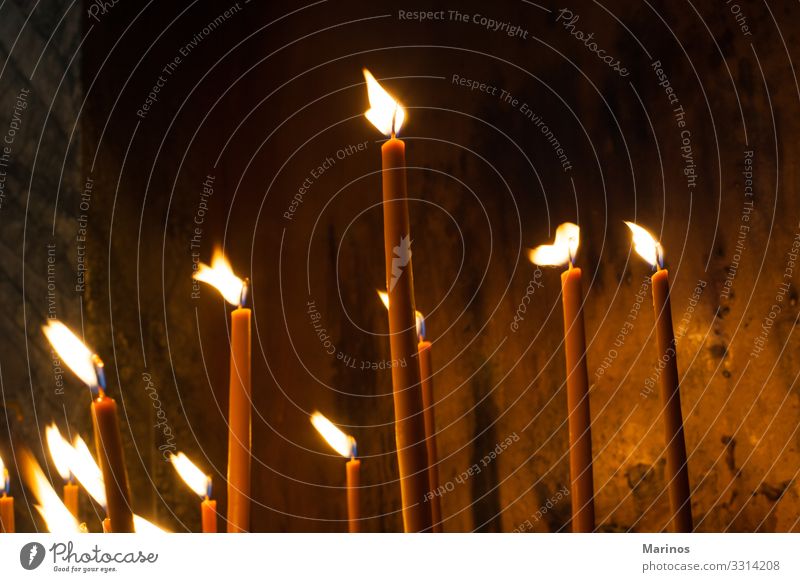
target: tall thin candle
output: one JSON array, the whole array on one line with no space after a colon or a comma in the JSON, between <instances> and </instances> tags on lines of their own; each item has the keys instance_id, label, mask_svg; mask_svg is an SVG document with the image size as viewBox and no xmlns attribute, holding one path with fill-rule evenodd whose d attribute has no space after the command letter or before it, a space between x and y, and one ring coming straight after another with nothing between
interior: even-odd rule
<instances>
[{"instance_id":1,"label":"tall thin candle","mask_svg":"<svg viewBox=\"0 0 800 582\"><path fill-rule=\"evenodd\" d=\"M108 515L113 533L134 533L133 514L131 504L130 490L125 462L118 418L116 401L106 393L106 382L103 361L90 350L65 326L56 320L49 320L43 331L60 357L90 389L93 397L91 408L97 453L105 487Z\"/></svg>"},{"instance_id":2,"label":"tall thin candle","mask_svg":"<svg viewBox=\"0 0 800 582\"><path fill-rule=\"evenodd\" d=\"M70 456L74 452L68 441L61 435L60 431L55 423L51 423L45 431L49 452L57 471L64 481L62 498L64 504L72 514L73 516L78 517L79 494L79 487L74 481L74 477L70 469Z\"/></svg>"},{"instance_id":3,"label":"tall thin candle","mask_svg":"<svg viewBox=\"0 0 800 582\"><path fill-rule=\"evenodd\" d=\"M677 364L677 353L672 320L668 271L664 266L662 246L647 230L631 222L625 222L632 231L634 247L638 254L654 267L656 271L651 278L658 351L658 364L660 371L660 392L664 422L666 457L666 474L671 512L670 525L673 532L691 532L693 528L687 458L680 398L680 382Z\"/></svg>"},{"instance_id":4,"label":"tall thin candle","mask_svg":"<svg viewBox=\"0 0 800 582\"><path fill-rule=\"evenodd\" d=\"M572 516L572 532L593 532L595 525L591 430L591 419L589 403L589 384L586 360L586 347L584 321L582 308L583 300L581 270L573 266L573 261L579 245L579 227L571 223L565 223L557 227L555 245L543 245L531 251L530 258L535 264L555 266L568 263L568 269L561 275L565 338L565 355L567 370L567 399L570 454L570 465Z\"/></svg>"},{"instance_id":5,"label":"tall thin candle","mask_svg":"<svg viewBox=\"0 0 800 582\"><path fill-rule=\"evenodd\" d=\"M348 529L350 533L360 533L360 461L357 457L356 441L353 437L344 433L322 414L315 411L310 418L312 424L329 445L338 453L349 460L346 464L346 483L347 499Z\"/></svg>"},{"instance_id":6,"label":"tall thin candle","mask_svg":"<svg viewBox=\"0 0 800 582\"><path fill-rule=\"evenodd\" d=\"M392 367L395 431L400 481L404 528L406 532L430 531L432 524L430 505L424 502L429 486L428 470L429 466L425 434L422 392L419 366L412 365L418 349L415 328L415 308L411 254L411 240L406 183L405 143L395 137L405 118L405 111L399 103L385 91L370 73L364 69L371 108L364 114L381 132L390 137L381 148L382 160L384 243L387 288L390 300L389 315L390 346L392 361L401 363Z\"/></svg>"},{"instance_id":7,"label":"tall thin candle","mask_svg":"<svg viewBox=\"0 0 800 582\"><path fill-rule=\"evenodd\" d=\"M201 524L203 533L217 533L217 524L216 501L212 499L212 481L211 476L204 474L184 453L180 452L176 455L172 453L170 460L180 477L201 499Z\"/></svg>"},{"instance_id":8,"label":"tall thin candle","mask_svg":"<svg viewBox=\"0 0 800 582\"><path fill-rule=\"evenodd\" d=\"M230 265L221 252L216 251L210 267L201 263L198 270L193 275L195 279L208 283L218 289L226 301L237 307L231 314L229 405L228 475L227 528L228 533L240 533L248 531L250 526L250 507L252 394L251 389L251 310L245 307L248 291L248 282L235 276Z\"/></svg>"},{"instance_id":9,"label":"tall thin candle","mask_svg":"<svg viewBox=\"0 0 800 582\"><path fill-rule=\"evenodd\" d=\"M0 533L15 533L14 506L14 499L9 495L10 483L9 473L3 461L0 457Z\"/></svg>"}]
</instances>

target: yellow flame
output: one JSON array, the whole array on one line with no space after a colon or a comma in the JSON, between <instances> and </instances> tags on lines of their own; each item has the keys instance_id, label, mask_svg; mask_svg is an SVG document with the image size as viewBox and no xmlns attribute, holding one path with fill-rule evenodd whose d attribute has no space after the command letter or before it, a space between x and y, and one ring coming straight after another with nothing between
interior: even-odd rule
<instances>
[{"instance_id":1,"label":"yellow flame","mask_svg":"<svg viewBox=\"0 0 800 582\"><path fill-rule=\"evenodd\" d=\"M9 492L6 489L9 478L8 470L5 465L3 460L0 456L0 494L5 494Z\"/></svg>"},{"instance_id":2,"label":"yellow flame","mask_svg":"<svg viewBox=\"0 0 800 582\"><path fill-rule=\"evenodd\" d=\"M71 457L74 453L72 446L62 435L56 424L53 421L46 429L46 439L51 458L60 476L66 481L70 479L71 473L70 467L71 461Z\"/></svg>"},{"instance_id":3,"label":"yellow flame","mask_svg":"<svg viewBox=\"0 0 800 582\"><path fill-rule=\"evenodd\" d=\"M580 229L577 225L568 222L560 224L556 230L554 244L550 245L541 245L530 251L529 252L529 260L535 264L545 266L556 266L565 264L573 260L579 247Z\"/></svg>"},{"instance_id":4,"label":"yellow flame","mask_svg":"<svg viewBox=\"0 0 800 582\"><path fill-rule=\"evenodd\" d=\"M93 362L93 353L71 330L58 320L50 319L42 328L44 333L61 360L89 387L97 387L97 377Z\"/></svg>"},{"instance_id":5,"label":"yellow flame","mask_svg":"<svg viewBox=\"0 0 800 582\"><path fill-rule=\"evenodd\" d=\"M365 68L363 71L367 86L370 109L365 112L366 118L383 134L389 136L394 133L398 133L405 119L405 110L379 83L369 71Z\"/></svg>"},{"instance_id":6,"label":"yellow flame","mask_svg":"<svg viewBox=\"0 0 800 582\"><path fill-rule=\"evenodd\" d=\"M81 526L56 493L37 462L29 453L23 451L21 455L25 480L29 488L38 502L35 506L45 521L48 531L52 533L69 534L82 532Z\"/></svg>"},{"instance_id":7,"label":"yellow flame","mask_svg":"<svg viewBox=\"0 0 800 582\"><path fill-rule=\"evenodd\" d=\"M206 497L210 480L210 476L204 474L184 453L180 452L176 455L170 454L170 460L176 470L185 483L200 497Z\"/></svg>"},{"instance_id":8,"label":"yellow flame","mask_svg":"<svg viewBox=\"0 0 800 582\"><path fill-rule=\"evenodd\" d=\"M81 437L76 435L72 445L67 444L71 450L69 456L69 470L94 501L103 507L107 507L107 501L102 473L88 447ZM166 531L138 515L134 514L134 528L137 533L162 533Z\"/></svg>"},{"instance_id":9,"label":"yellow flame","mask_svg":"<svg viewBox=\"0 0 800 582\"><path fill-rule=\"evenodd\" d=\"M314 412L311 416L311 422L320 434L326 441L337 453L346 458L350 458L355 456L355 448L356 442L354 438L344 433L322 414L318 412Z\"/></svg>"},{"instance_id":10,"label":"yellow flame","mask_svg":"<svg viewBox=\"0 0 800 582\"><path fill-rule=\"evenodd\" d=\"M244 282L233 273L231 266L220 249L216 249L212 258L211 266L201 263L193 275L194 279L209 284L217 289L222 295L224 299L233 305L239 305L242 300L242 295L244 286Z\"/></svg>"},{"instance_id":11,"label":"yellow flame","mask_svg":"<svg viewBox=\"0 0 800 582\"><path fill-rule=\"evenodd\" d=\"M625 221L632 233L633 243L635 251L652 266L660 266L661 258L663 255L663 248L657 240L652 236L650 232L633 222Z\"/></svg>"},{"instance_id":12,"label":"yellow flame","mask_svg":"<svg viewBox=\"0 0 800 582\"><path fill-rule=\"evenodd\" d=\"M425 320L423 315L420 311L416 310L415 313L416 328L417 334L421 339L423 335L423 331ZM389 294L386 292L381 290L377 290L380 299L387 310L389 309Z\"/></svg>"}]
</instances>

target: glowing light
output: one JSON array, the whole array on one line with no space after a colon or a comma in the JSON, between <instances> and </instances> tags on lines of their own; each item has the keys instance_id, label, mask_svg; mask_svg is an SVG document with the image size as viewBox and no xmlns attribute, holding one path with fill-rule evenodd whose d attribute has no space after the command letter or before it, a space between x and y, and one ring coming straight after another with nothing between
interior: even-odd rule
<instances>
[{"instance_id":1,"label":"glowing light","mask_svg":"<svg viewBox=\"0 0 800 582\"><path fill-rule=\"evenodd\" d=\"M98 380L95 364L96 359L93 352L67 327L58 320L50 319L42 328L45 335L60 358L78 377L85 384L91 388L97 388Z\"/></svg>"},{"instance_id":2,"label":"glowing light","mask_svg":"<svg viewBox=\"0 0 800 582\"><path fill-rule=\"evenodd\" d=\"M245 286L244 281L235 275L230 264L224 256L221 250L215 250L210 266L200 262L198 269L193 273L193 278L199 281L204 282L216 288L227 302L233 305L242 305Z\"/></svg>"},{"instance_id":3,"label":"glowing light","mask_svg":"<svg viewBox=\"0 0 800 582\"><path fill-rule=\"evenodd\" d=\"M366 80L370 109L365 112L365 117L382 133L388 136L398 133L405 119L405 110L380 84L368 70L364 68L363 73Z\"/></svg>"},{"instance_id":4,"label":"glowing light","mask_svg":"<svg viewBox=\"0 0 800 582\"><path fill-rule=\"evenodd\" d=\"M10 480L9 473L3 461L2 457L0 457L0 494L4 495L9 492Z\"/></svg>"},{"instance_id":5,"label":"glowing light","mask_svg":"<svg viewBox=\"0 0 800 582\"><path fill-rule=\"evenodd\" d=\"M44 520L48 531L52 533L70 534L83 532L81 526L56 493L37 462L30 453L24 451L19 455L22 461L23 473L26 482L38 503L35 507Z\"/></svg>"},{"instance_id":6,"label":"glowing light","mask_svg":"<svg viewBox=\"0 0 800 582\"><path fill-rule=\"evenodd\" d=\"M344 433L322 414L318 412L314 412L311 416L311 422L320 434L326 441L337 453L346 458L354 458L356 455L356 442L354 438Z\"/></svg>"},{"instance_id":7,"label":"glowing light","mask_svg":"<svg viewBox=\"0 0 800 582\"><path fill-rule=\"evenodd\" d=\"M652 266L657 267L663 267L663 248L659 242L653 237L651 233L642 227L632 222L624 221L632 233L634 249L640 256Z\"/></svg>"},{"instance_id":8,"label":"glowing light","mask_svg":"<svg viewBox=\"0 0 800 582\"><path fill-rule=\"evenodd\" d=\"M170 454L170 460L176 470L185 483L200 497L206 497L210 496L211 477L205 474L183 453L179 451L178 455Z\"/></svg>"},{"instance_id":9,"label":"glowing light","mask_svg":"<svg viewBox=\"0 0 800 582\"><path fill-rule=\"evenodd\" d=\"M420 311L416 310L415 312L416 328L417 334L420 340L423 340L426 334L425 319L423 315ZM389 310L389 294L386 292L381 290L377 290L378 295L386 309Z\"/></svg>"},{"instance_id":10,"label":"glowing light","mask_svg":"<svg viewBox=\"0 0 800 582\"><path fill-rule=\"evenodd\" d=\"M168 533L168 531L158 526L138 515L134 514L133 518L135 534L161 534Z\"/></svg>"},{"instance_id":11,"label":"glowing light","mask_svg":"<svg viewBox=\"0 0 800 582\"><path fill-rule=\"evenodd\" d=\"M576 255L579 245L580 233L580 229L577 225L568 222L560 224L556 230L554 244L550 245L541 245L530 251L529 252L529 260L535 264L545 266L559 266L573 261Z\"/></svg>"},{"instance_id":12,"label":"glowing light","mask_svg":"<svg viewBox=\"0 0 800 582\"><path fill-rule=\"evenodd\" d=\"M68 481L71 477L71 472L70 468L71 462L71 456L75 453L69 442L63 437L55 423L51 423L46 429L46 439L51 458L58 472L64 481Z\"/></svg>"}]
</instances>

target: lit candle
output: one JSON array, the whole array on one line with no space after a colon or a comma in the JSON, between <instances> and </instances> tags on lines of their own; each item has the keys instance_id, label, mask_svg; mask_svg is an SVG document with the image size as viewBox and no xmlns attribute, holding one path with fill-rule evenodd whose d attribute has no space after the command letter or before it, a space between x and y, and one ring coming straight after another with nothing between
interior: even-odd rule
<instances>
[{"instance_id":1,"label":"lit candle","mask_svg":"<svg viewBox=\"0 0 800 582\"><path fill-rule=\"evenodd\" d=\"M249 531L250 507L251 439L251 309L244 307L248 292L248 282L237 277L228 262L220 251L215 251L210 267L201 263L192 276L197 280L210 284L220 292L225 300L236 307L231 314L229 404L229 428L227 482L227 531L232 534Z\"/></svg>"},{"instance_id":2,"label":"lit candle","mask_svg":"<svg viewBox=\"0 0 800 582\"><path fill-rule=\"evenodd\" d=\"M9 494L10 480L8 471L1 457L0 460L0 533L15 533L14 508L14 499Z\"/></svg>"},{"instance_id":3,"label":"lit candle","mask_svg":"<svg viewBox=\"0 0 800 582\"><path fill-rule=\"evenodd\" d=\"M106 394L106 383L103 363L101 359L84 345L69 329L57 320L50 320L42 329L58 355L90 389L93 399L91 408L95 435L96 447L106 491L108 517L114 533L134 533L134 527L129 484L125 462L118 418L116 401Z\"/></svg>"},{"instance_id":4,"label":"lit candle","mask_svg":"<svg viewBox=\"0 0 800 582\"><path fill-rule=\"evenodd\" d=\"M85 442L79 435L75 435L72 445L65 441L66 446L70 449L67 456L69 470L81 486L86 490L90 497L107 511L106 489L102 472ZM164 530L138 515L133 514L133 525L135 533L164 533ZM102 522L103 533L112 533L110 518L105 518Z\"/></svg>"},{"instance_id":5,"label":"lit candle","mask_svg":"<svg viewBox=\"0 0 800 582\"><path fill-rule=\"evenodd\" d=\"M390 296L389 323L391 359L395 364L392 369L396 443L400 480L404 528L406 532L430 531L432 524L430 505L424 501L429 488L427 449L419 366L411 364L418 350L415 329L415 309L411 255L411 241L406 184L405 143L395 137L405 118L405 111L399 103L385 91L365 68L364 73L367 85L370 109L364 114L375 127L391 138L382 145L382 169L386 287Z\"/></svg>"},{"instance_id":6,"label":"lit candle","mask_svg":"<svg viewBox=\"0 0 800 582\"><path fill-rule=\"evenodd\" d=\"M204 474L184 453L180 452L176 455L172 453L170 460L179 475L186 484L202 499L201 504L202 533L217 533L217 524L216 501L211 499L212 493L212 481L211 476Z\"/></svg>"},{"instance_id":7,"label":"lit candle","mask_svg":"<svg viewBox=\"0 0 800 582\"><path fill-rule=\"evenodd\" d=\"M72 473L69 468L69 458L72 450L68 442L64 439L55 423L51 423L46 429L46 439L51 458L52 459L57 471L65 482L62 496L64 504L75 517L78 518L79 488L74 481Z\"/></svg>"},{"instance_id":8,"label":"lit candle","mask_svg":"<svg viewBox=\"0 0 800 582\"><path fill-rule=\"evenodd\" d=\"M81 533L85 531L72 512L66 507L53 488L34 457L27 451L23 450L20 455L23 471L23 475L28 486L37 502L35 506L45 522L48 531L52 533L67 534Z\"/></svg>"},{"instance_id":9,"label":"lit candle","mask_svg":"<svg viewBox=\"0 0 800 582\"><path fill-rule=\"evenodd\" d=\"M357 450L355 438L345 434L321 413L315 411L311 416L311 421L313 425L329 445L339 454L349 460L346 464L346 482L348 517L348 528L350 533L358 533L360 529L360 461L357 457Z\"/></svg>"},{"instance_id":10,"label":"lit candle","mask_svg":"<svg viewBox=\"0 0 800 582\"><path fill-rule=\"evenodd\" d=\"M426 335L425 317L418 309L415 314L417 336L419 340L418 347L418 353L424 414L425 435L428 458L428 465L429 492L434 493L439 489L438 463L438 454L436 442L435 413L435 400L433 386L432 344L425 339ZM428 495L431 504L432 524L431 532L442 533L441 497L437 495ZM389 294L379 290L378 294L385 307L389 309Z\"/></svg>"},{"instance_id":11,"label":"lit candle","mask_svg":"<svg viewBox=\"0 0 800 582\"><path fill-rule=\"evenodd\" d=\"M572 532L592 532L595 527L590 407L589 402L589 384L586 357L585 327L582 308L583 300L581 270L572 266L579 244L580 227L571 223L563 223L557 228L554 245L541 245L530 252L530 260L537 265L556 266L568 264L568 269L561 275L565 338L565 355L567 371L567 390L572 516Z\"/></svg>"},{"instance_id":12,"label":"lit candle","mask_svg":"<svg viewBox=\"0 0 800 582\"><path fill-rule=\"evenodd\" d=\"M676 348L671 312L668 270L664 268L663 247L647 230L631 222L625 222L632 232L634 248L656 271L651 278L659 359L661 398L664 422L666 449L666 477L668 481L668 493L672 515L670 521L673 532L691 532L693 528L687 458L682 418Z\"/></svg>"}]
</instances>

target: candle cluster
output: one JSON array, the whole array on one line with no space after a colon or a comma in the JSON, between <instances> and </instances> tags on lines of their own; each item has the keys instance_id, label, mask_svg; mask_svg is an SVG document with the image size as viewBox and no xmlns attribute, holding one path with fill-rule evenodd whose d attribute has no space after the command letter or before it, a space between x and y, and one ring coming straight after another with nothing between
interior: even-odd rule
<instances>
[{"instance_id":1,"label":"candle cluster","mask_svg":"<svg viewBox=\"0 0 800 582\"><path fill-rule=\"evenodd\" d=\"M391 360L410 364L391 367L394 410L394 426L404 528L406 532L442 532L443 516L439 497L429 494L439 490L432 344L427 338L425 318L416 308L412 262L413 240L410 227L406 177L406 144L396 136L407 118L403 106L365 68L364 73L369 102L365 117L387 138L381 148L386 289L377 291L388 313ZM44 434L52 461L63 481L62 496L58 495L31 453L22 449L15 459L37 502L36 507L51 532L79 532L88 529L80 517L79 486L105 514L103 532L149 532L162 530L134 513L116 401L110 394L102 359L61 322L50 319L42 330L61 359L90 390L95 450L94 456L79 434L67 440L55 424L48 426ZM554 242L530 250L529 259L538 266L568 266L561 275L572 514L573 532L595 531L594 492L589 379L587 367L582 272L575 262L580 243L580 226L566 222L556 229ZM198 263L192 277L215 288L231 306L227 478L227 532L250 532L251 467L252 453L251 311L247 304L250 282L237 276L221 251L215 252L210 265ZM659 356L663 370L660 376L668 479L673 531L692 531L692 519L675 344L670 307L668 273L664 266L664 249L644 228L629 222L634 248L654 269L652 287ZM320 412L311 413L310 422L333 450L347 460L345 467L348 530L357 533L363 528L360 507L361 465L354 437L343 432ZM181 451L168 458L182 480L200 499L203 533L217 532L217 506L212 497L212 480ZM8 471L0 458L0 532L15 532L13 501Z\"/></svg>"}]
</instances>

